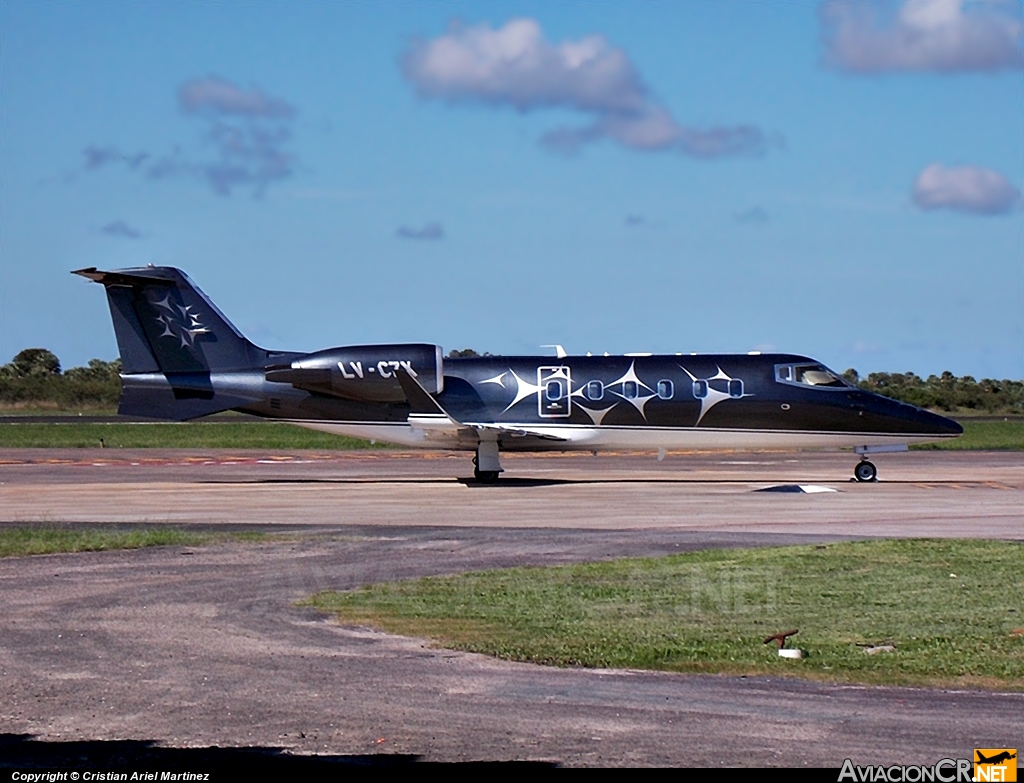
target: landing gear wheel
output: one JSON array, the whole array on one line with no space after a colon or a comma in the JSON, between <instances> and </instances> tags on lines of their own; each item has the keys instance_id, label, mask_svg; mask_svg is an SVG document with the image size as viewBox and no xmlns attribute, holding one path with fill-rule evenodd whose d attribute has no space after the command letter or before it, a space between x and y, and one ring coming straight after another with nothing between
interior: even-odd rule
<instances>
[{"instance_id":1,"label":"landing gear wheel","mask_svg":"<svg viewBox=\"0 0 1024 783\"><path fill-rule=\"evenodd\" d=\"M877 468L873 463L867 460L863 460L855 467L854 476L858 482L873 482L877 480Z\"/></svg>"},{"instance_id":2,"label":"landing gear wheel","mask_svg":"<svg viewBox=\"0 0 1024 783\"><path fill-rule=\"evenodd\" d=\"M481 484L492 484L496 482L502 470L500 464L500 448L497 440L481 440L477 448L476 454L473 460L475 477Z\"/></svg>"}]
</instances>

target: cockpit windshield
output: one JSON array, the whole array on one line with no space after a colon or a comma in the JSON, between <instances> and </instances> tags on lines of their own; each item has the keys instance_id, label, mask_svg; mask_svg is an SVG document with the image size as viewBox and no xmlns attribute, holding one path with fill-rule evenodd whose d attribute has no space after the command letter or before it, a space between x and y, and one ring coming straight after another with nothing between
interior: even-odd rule
<instances>
[{"instance_id":1,"label":"cockpit windshield","mask_svg":"<svg viewBox=\"0 0 1024 783\"><path fill-rule=\"evenodd\" d=\"M850 385L838 375L821 364L796 364L792 365L776 365L776 381L784 383L805 386L837 388L846 388Z\"/></svg>"}]
</instances>

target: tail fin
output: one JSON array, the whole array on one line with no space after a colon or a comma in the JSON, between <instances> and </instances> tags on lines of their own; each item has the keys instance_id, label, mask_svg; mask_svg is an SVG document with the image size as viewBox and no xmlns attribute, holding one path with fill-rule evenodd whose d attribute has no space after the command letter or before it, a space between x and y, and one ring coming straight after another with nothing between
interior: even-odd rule
<instances>
[{"instance_id":1,"label":"tail fin","mask_svg":"<svg viewBox=\"0 0 1024 783\"><path fill-rule=\"evenodd\" d=\"M125 374L156 372L171 373L182 372L238 371L258 367L267 353L252 344L235 328L201 290L180 270L170 267L147 267L107 272L91 268L74 272L105 286Z\"/></svg>"},{"instance_id":2,"label":"tail fin","mask_svg":"<svg viewBox=\"0 0 1024 783\"><path fill-rule=\"evenodd\" d=\"M211 374L242 372L264 367L268 353L248 341L184 273L173 267L146 267L106 272L91 267L74 272L105 286L122 363L122 395L119 413L182 420L236 407L250 400L233 394L216 393Z\"/></svg>"}]
</instances>

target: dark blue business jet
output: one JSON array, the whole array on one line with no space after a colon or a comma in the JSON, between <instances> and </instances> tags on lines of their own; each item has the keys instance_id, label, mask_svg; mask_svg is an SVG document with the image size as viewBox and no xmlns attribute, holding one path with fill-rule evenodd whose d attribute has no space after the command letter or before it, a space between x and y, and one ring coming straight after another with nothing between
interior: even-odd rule
<instances>
[{"instance_id":1,"label":"dark blue business jet","mask_svg":"<svg viewBox=\"0 0 1024 783\"><path fill-rule=\"evenodd\" d=\"M74 272L105 286L122 363L120 414L181 421L229 410L278 419L309 428L407 446L475 451L475 476L482 482L495 482L501 471L499 451L544 451L638 449L683 449L710 450L851 447L862 457L853 474L858 481L875 481L878 470L866 457L872 453L907 450L908 444L957 437L963 429L951 419L856 388L816 360L791 354L720 354L588 356L516 357L444 358L439 345L407 344L338 347L311 353L267 351L248 341L182 271L171 267L149 267L105 272L90 268Z\"/></svg>"}]
</instances>

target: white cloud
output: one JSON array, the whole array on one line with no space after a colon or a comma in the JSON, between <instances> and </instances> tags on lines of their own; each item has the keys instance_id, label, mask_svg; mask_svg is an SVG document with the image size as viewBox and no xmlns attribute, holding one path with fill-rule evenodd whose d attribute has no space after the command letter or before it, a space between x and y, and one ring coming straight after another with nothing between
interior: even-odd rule
<instances>
[{"instance_id":1,"label":"white cloud","mask_svg":"<svg viewBox=\"0 0 1024 783\"><path fill-rule=\"evenodd\" d=\"M294 114L294 109L284 101L266 94L256 87L246 91L229 81L214 75L206 78L189 80L181 85L178 90L179 107L187 113L199 113L204 112L251 117L286 117Z\"/></svg>"},{"instance_id":2,"label":"white cloud","mask_svg":"<svg viewBox=\"0 0 1024 783\"><path fill-rule=\"evenodd\" d=\"M110 146L90 145L83 150L86 171L94 171L112 165L122 165L154 182L184 176L204 180L217 195L230 196L236 189L249 188L255 196L262 195L270 185L290 177L296 168L296 156L288 150L295 109L283 100L269 96L256 88L246 91L219 77L189 80L179 87L177 94L180 109L192 118L200 129L205 149L212 153L199 158L184 152L177 146L164 155L141 151L131 154Z\"/></svg>"},{"instance_id":3,"label":"white cloud","mask_svg":"<svg viewBox=\"0 0 1024 783\"><path fill-rule=\"evenodd\" d=\"M701 158L762 153L775 141L753 126L700 129L681 126L667 109L652 99L645 82L625 52L597 34L555 44L546 39L539 24L531 19L513 19L497 30L486 24L474 26L452 25L447 33L431 40L415 40L402 56L402 71L422 97L456 103L473 103L509 107L521 112L546 109L568 109L588 116L591 122L583 126L555 128L540 140L548 148L566 153L577 151L582 145L607 138L631 149L647 151L673 150Z\"/></svg>"},{"instance_id":4,"label":"white cloud","mask_svg":"<svg viewBox=\"0 0 1024 783\"><path fill-rule=\"evenodd\" d=\"M128 224L126 221L118 219L111 222L101 227L100 231L105 234L112 236L130 239L138 239L142 237L142 233L137 229Z\"/></svg>"},{"instance_id":5,"label":"white cloud","mask_svg":"<svg viewBox=\"0 0 1024 783\"><path fill-rule=\"evenodd\" d=\"M1021 201L1021 193L1000 172L976 166L963 166L947 168L935 163L926 167L917 177L913 186L912 199L918 207L929 210L946 209L975 214L993 215L1008 213Z\"/></svg>"},{"instance_id":6,"label":"white cloud","mask_svg":"<svg viewBox=\"0 0 1024 783\"><path fill-rule=\"evenodd\" d=\"M150 157L146 152L140 152L130 155L122 152L112 147L102 147L91 145L82 150L86 159L85 168L89 170L101 168L111 163L123 163L131 169L136 169Z\"/></svg>"},{"instance_id":7,"label":"white cloud","mask_svg":"<svg viewBox=\"0 0 1024 783\"><path fill-rule=\"evenodd\" d=\"M831 65L845 70L862 73L901 71L929 71L944 72L1024 69L1024 28L1018 6L1010 0L905 0L899 4L874 2L870 0L829 0L822 5L821 16L825 29L826 59Z\"/></svg>"},{"instance_id":8,"label":"white cloud","mask_svg":"<svg viewBox=\"0 0 1024 783\"><path fill-rule=\"evenodd\" d=\"M295 113L294 108L282 99L268 95L258 88L244 89L221 77L212 76L185 81L178 89L179 107L187 114L197 115L207 121L205 137L210 146L217 154L217 159L199 164L196 169L216 193L227 196L238 187L252 187L255 194L262 194L270 184L288 178L294 170L295 156L286 150L291 135L288 123Z\"/></svg>"},{"instance_id":9,"label":"white cloud","mask_svg":"<svg viewBox=\"0 0 1024 783\"><path fill-rule=\"evenodd\" d=\"M426 223L422 228L415 228L403 225L397 229L396 234L399 238L413 240L438 240L443 239L445 235L442 225L437 221Z\"/></svg>"},{"instance_id":10,"label":"white cloud","mask_svg":"<svg viewBox=\"0 0 1024 783\"><path fill-rule=\"evenodd\" d=\"M452 26L447 34L428 41L415 41L404 54L402 65L406 77L415 84L421 95L454 101L473 100L496 104L509 104L522 111L545 107L567 107L596 112L639 110L646 104L646 88L622 49L612 48L601 36L590 36L577 41L553 45L544 39L540 25L532 19L515 19L496 31L486 24L473 27Z\"/></svg>"},{"instance_id":11,"label":"white cloud","mask_svg":"<svg viewBox=\"0 0 1024 783\"><path fill-rule=\"evenodd\" d=\"M760 206L756 205L733 215L736 222L746 224L760 224L767 223L770 219L769 214Z\"/></svg>"}]
</instances>

